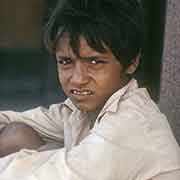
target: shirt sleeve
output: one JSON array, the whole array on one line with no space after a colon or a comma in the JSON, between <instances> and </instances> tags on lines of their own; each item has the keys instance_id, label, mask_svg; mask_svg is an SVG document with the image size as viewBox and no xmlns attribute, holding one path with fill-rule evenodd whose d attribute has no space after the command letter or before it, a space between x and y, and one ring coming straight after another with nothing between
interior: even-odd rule
<instances>
[{"instance_id":1,"label":"shirt sleeve","mask_svg":"<svg viewBox=\"0 0 180 180\"><path fill-rule=\"evenodd\" d=\"M106 114L101 120L91 131L91 132L79 145L75 146L69 151L65 149L57 151L55 156L48 162L52 162L43 166L33 173L33 177L39 180L44 179L49 176L54 178L55 174L57 179L62 180L98 180L123 179L132 180L138 179L147 180L165 172L180 169L180 162L175 160L169 156L158 154L158 151L155 151L146 134L144 126L146 126L145 122L140 118L140 114L138 113L130 114L122 113L117 116ZM170 164L162 160L166 158L169 159ZM180 155L177 153L176 159L180 159ZM51 165L50 172L52 173L48 173L48 169ZM173 154L176 151L172 151Z\"/></svg>"},{"instance_id":2,"label":"shirt sleeve","mask_svg":"<svg viewBox=\"0 0 180 180\"><path fill-rule=\"evenodd\" d=\"M91 133L78 144L68 151L64 148L56 150L43 152L33 152L23 151L14 156L12 161L7 163L7 166L0 174L1 179L8 177L16 177L17 180L23 179L24 180L47 180L51 179L56 180L119 180L134 180L138 179L147 180L166 171L163 166L159 170L158 155L147 147L150 143L146 137L141 135L144 129L142 121L135 121L134 118L139 118L138 114L132 117L130 114L124 114L122 113L117 116L122 120L118 121L117 117L106 115L91 131ZM176 169L180 168L180 163L177 162ZM178 154L176 158L180 158ZM6 161L2 159L3 163ZM1 160L0 165L1 167Z\"/></svg>"},{"instance_id":3,"label":"shirt sleeve","mask_svg":"<svg viewBox=\"0 0 180 180\"><path fill-rule=\"evenodd\" d=\"M165 173L164 173L153 178L152 180L179 180L180 178L180 170L175 170L177 171L173 171Z\"/></svg>"},{"instance_id":4,"label":"shirt sleeve","mask_svg":"<svg viewBox=\"0 0 180 180\"><path fill-rule=\"evenodd\" d=\"M141 166L143 151L142 152L135 148L132 148L128 146L121 145L119 136L120 134L116 123L113 126L111 119L107 119L110 121L107 123L101 123L94 128L88 136L81 141L81 143L75 146L71 150L67 151L65 148L52 151L37 153L20 152L7 167L3 174L0 174L2 178L7 176L5 175L10 175L10 177L17 177L16 179L22 176L24 180L47 180L51 179L64 180L106 180L125 179L130 180L135 179L134 169L136 168L137 164Z\"/></svg>"},{"instance_id":5,"label":"shirt sleeve","mask_svg":"<svg viewBox=\"0 0 180 180\"><path fill-rule=\"evenodd\" d=\"M1 111L0 114L0 123L1 123L22 122L30 126L36 130L43 138L51 141L52 140L59 141L57 142L62 142L64 138L63 128L64 128L63 122L67 115L68 114L63 112L63 104L54 104L49 107L49 109L47 109L43 107L39 107L29 110L23 112L5 111Z\"/></svg>"},{"instance_id":6,"label":"shirt sleeve","mask_svg":"<svg viewBox=\"0 0 180 180\"><path fill-rule=\"evenodd\" d=\"M100 138L95 135L90 135L83 143L75 147L71 151L67 151L65 148L51 151L37 152L31 152L27 150L22 151L13 156L11 162L6 163L7 167L5 167L0 176L3 180L7 177L10 179L16 177L17 180L21 179L26 180L47 180L51 179L56 180L95 180L123 179L128 177L131 169L130 164L127 169L128 162L129 163L125 156L123 155L126 149L119 150L119 148L115 146L109 147L110 144L105 142L102 138ZM135 152L132 151L129 156L135 160L137 164L137 156L133 156ZM5 159L0 160L0 165L1 167L1 160L5 164Z\"/></svg>"}]
</instances>

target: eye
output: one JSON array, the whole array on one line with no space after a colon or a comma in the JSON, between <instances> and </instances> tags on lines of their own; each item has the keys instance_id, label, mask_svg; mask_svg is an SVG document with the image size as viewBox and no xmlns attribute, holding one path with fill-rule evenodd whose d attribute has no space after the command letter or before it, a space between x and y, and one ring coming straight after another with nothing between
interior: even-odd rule
<instances>
[{"instance_id":1,"label":"eye","mask_svg":"<svg viewBox=\"0 0 180 180\"><path fill-rule=\"evenodd\" d=\"M72 64L72 60L69 58L57 58L57 63L61 65L65 65Z\"/></svg>"},{"instance_id":2,"label":"eye","mask_svg":"<svg viewBox=\"0 0 180 180\"><path fill-rule=\"evenodd\" d=\"M104 60L92 59L91 58L90 63L94 65L98 64L102 64L106 63Z\"/></svg>"}]
</instances>

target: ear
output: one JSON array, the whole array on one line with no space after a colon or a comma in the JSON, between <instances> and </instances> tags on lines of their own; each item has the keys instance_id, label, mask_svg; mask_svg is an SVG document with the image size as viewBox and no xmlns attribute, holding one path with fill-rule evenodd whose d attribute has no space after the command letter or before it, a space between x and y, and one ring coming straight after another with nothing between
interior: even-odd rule
<instances>
[{"instance_id":1,"label":"ear","mask_svg":"<svg viewBox=\"0 0 180 180\"><path fill-rule=\"evenodd\" d=\"M130 74L129 75L133 74L136 70L140 62L140 54L138 55L133 59L131 64L127 67L126 72L126 74Z\"/></svg>"}]
</instances>

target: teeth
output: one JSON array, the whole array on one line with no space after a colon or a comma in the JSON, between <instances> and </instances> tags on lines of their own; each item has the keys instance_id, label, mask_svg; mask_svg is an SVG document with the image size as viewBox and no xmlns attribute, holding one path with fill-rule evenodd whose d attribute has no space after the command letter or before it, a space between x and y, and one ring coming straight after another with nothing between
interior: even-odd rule
<instances>
[{"instance_id":1,"label":"teeth","mask_svg":"<svg viewBox=\"0 0 180 180\"><path fill-rule=\"evenodd\" d=\"M88 90L84 91L72 90L72 93L76 95L91 95L92 93L92 92Z\"/></svg>"}]
</instances>

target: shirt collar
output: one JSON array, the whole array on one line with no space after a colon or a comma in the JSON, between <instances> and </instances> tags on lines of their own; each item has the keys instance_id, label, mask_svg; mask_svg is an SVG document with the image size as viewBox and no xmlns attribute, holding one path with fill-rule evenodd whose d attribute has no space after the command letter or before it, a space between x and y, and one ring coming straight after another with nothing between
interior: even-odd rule
<instances>
[{"instance_id":1,"label":"shirt collar","mask_svg":"<svg viewBox=\"0 0 180 180\"><path fill-rule=\"evenodd\" d=\"M134 90L138 88L138 84L136 80L134 79L133 79L129 81L127 85L117 91L111 96L110 97L105 104L99 115L99 117L106 112L116 112L118 107L119 102L129 95L131 91L132 93L132 90Z\"/></svg>"},{"instance_id":2,"label":"shirt collar","mask_svg":"<svg viewBox=\"0 0 180 180\"><path fill-rule=\"evenodd\" d=\"M131 79L133 80L130 80L128 84L114 93L107 101L104 106L99 115L100 117L103 114L108 111L111 112L116 112L117 110L118 104L122 98L126 97L126 95L127 95L133 90L138 88L138 84L136 80L135 79ZM69 108L69 109L73 111L77 110L76 106L72 103L72 102L68 97L68 99L64 101L63 105L64 105Z\"/></svg>"},{"instance_id":3,"label":"shirt collar","mask_svg":"<svg viewBox=\"0 0 180 180\"><path fill-rule=\"evenodd\" d=\"M63 105L70 109L72 111L78 110L77 109L76 107L69 98L67 99L63 102Z\"/></svg>"}]
</instances>

